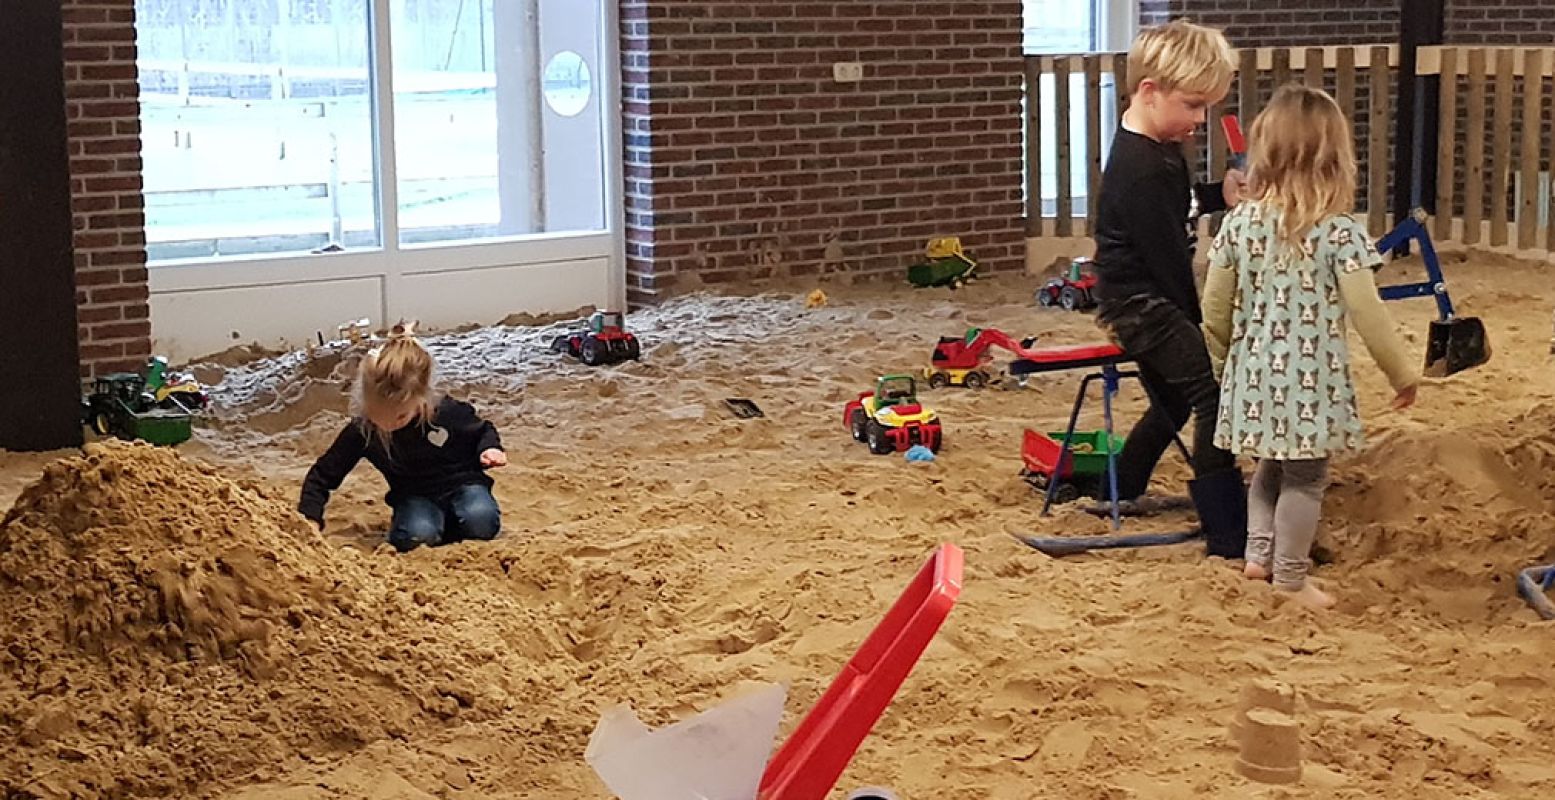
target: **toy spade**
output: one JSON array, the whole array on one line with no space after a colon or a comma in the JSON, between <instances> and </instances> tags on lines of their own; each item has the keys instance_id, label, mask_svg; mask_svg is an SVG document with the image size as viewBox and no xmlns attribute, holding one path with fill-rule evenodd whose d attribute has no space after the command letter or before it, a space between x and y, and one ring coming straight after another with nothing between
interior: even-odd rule
<instances>
[{"instance_id":1,"label":"toy spade","mask_svg":"<svg viewBox=\"0 0 1555 800\"><path fill-rule=\"evenodd\" d=\"M1222 128L1231 157L1231 167L1240 170L1246 170L1246 148L1245 139L1238 119L1235 115L1227 114L1222 117L1221 122Z\"/></svg>"}]
</instances>

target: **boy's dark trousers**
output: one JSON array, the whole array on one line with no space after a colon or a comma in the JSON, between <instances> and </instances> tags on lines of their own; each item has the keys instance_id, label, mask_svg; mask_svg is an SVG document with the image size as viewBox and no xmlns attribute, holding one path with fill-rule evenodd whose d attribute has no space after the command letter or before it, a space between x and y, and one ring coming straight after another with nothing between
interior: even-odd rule
<instances>
[{"instance_id":1,"label":"boy's dark trousers","mask_svg":"<svg viewBox=\"0 0 1555 800\"><path fill-rule=\"evenodd\" d=\"M1164 299L1140 295L1103 310L1101 321L1110 328L1122 348L1135 360L1151 394L1150 408L1129 434L1118 461L1118 492L1120 499L1133 499L1145 494L1153 470L1179 430L1192 418L1194 426L1191 466L1198 478L1235 467L1235 456L1213 444L1218 414L1219 390L1201 330L1179 307Z\"/></svg>"},{"instance_id":2,"label":"boy's dark trousers","mask_svg":"<svg viewBox=\"0 0 1555 800\"><path fill-rule=\"evenodd\" d=\"M1194 425L1191 465L1196 479L1189 486L1204 528L1210 554L1230 558L1241 558L1246 540L1246 494L1233 454L1214 445L1220 394L1201 329L1176 305L1162 298L1134 297L1102 310L1101 322L1110 328L1119 344L1135 361L1152 397L1146 415L1133 427L1117 460L1119 499L1135 499L1145 493L1152 473L1176 434L1191 417Z\"/></svg>"}]
</instances>

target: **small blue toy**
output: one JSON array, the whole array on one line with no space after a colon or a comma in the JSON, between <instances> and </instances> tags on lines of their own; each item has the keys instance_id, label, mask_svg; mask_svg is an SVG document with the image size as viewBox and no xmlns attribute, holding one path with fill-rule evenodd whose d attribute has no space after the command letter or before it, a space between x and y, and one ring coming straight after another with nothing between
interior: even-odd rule
<instances>
[{"instance_id":1,"label":"small blue toy","mask_svg":"<svg viewBox=\"0 0 1555 800\"><path fill-rule=\"evenodd\" d=\"M935 455L932 450L922 445L915 445L906 450L905 457L909 463L918 462L933 462L935 459Z\"/></svg>"}]
</instances>

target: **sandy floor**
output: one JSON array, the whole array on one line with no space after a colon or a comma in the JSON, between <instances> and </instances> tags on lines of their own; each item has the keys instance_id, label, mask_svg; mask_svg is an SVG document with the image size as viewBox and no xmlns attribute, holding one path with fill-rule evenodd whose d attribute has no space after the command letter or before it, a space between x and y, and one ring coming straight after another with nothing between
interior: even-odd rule
<instances>
[{"instance_id":1,"label":"sandy floor","mask_svg":"<svg viewBox=\"0 0 1555 800\"><path fill-rule=\"evenodd\" d=\"M448 387L496 420L515 463L495 474L506 532L496 543L395 555L381 546L383 483L364 464L331 504L323 539L289 514L297 481L342 424L350 354L288 355L201 373L219 383L219 410L180 457L115 447L56 465L0 526L0 738L0 786L24 796L217 796L251 798L605 798L581 754L602 709L629 700L655 725L705 707L749 681L788 682L790 730L936 544L952 540L967 550L965 590L959 605L841 782L891 785L908 798L1529 798L1555 790L1555 630L1520 603L1510 580L1517 568L1555 560L1555 385L1548 348L1555 287L1545 267L1448 263L1459 305L1486 318L1497 352L1490 366L1426 386L1414 411L1387 413L1383 381L1362 355L1356 369L1373 435L1368 452L1337 467L1322 540L1335 560L1318 571L1342 603L1328 616L1299 610L1186 546L1052 561L1010 534L1103 532L1103 524L1068 508L1047 519L1017 472L1022 427L1062 424L1080 376L1058 373L1019 390L948 390L927 396L945 418L947 447L933 465L870 455L841 429L842 404L880 372L920 369L936 338L982 324L1060 344L1098 340L1089 317L1033 307L1034 279L988 281L961 292L829 287L830 305L807 311L802 287L741 297L692 296L632 317L648 346L642 363L600 370L558 361L543 345L563 327L498 327L432 338ZM1243 686L1262 676L1296 685L1307 759L1301 787L1263 788L1237 777L1225 728ZM0 454L0 508L8 507L54 456ZM1421 348L1431 305L1425 301L1391 306ZM721 409L725 396L754 397L767 418L740 422ZM1180 492L1186 468L1172 456L1157 476L1162 491ZM1189 519L1174 515L1130 524L1133 530L1180 529ZM1137 390L1126 389L1123 418L1139 413Z\"/></svg>"}]
</instances>

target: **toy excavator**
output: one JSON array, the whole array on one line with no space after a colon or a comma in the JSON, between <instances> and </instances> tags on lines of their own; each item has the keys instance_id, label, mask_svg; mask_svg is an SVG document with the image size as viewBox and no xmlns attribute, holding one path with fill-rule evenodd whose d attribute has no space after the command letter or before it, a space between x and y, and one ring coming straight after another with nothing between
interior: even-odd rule
<instances>
[{"instance_id":1,"label":"toy excavator","mask_svg":"<svg viewBox=\"0 0 1555 800\"><path fill-rule=\"evenodd\" d=\"M977 390L994 382L996 377L986 368L992 361L991 348L998 347L1010 352L1021 358L1031 358L1034 354L1026 348L1033 346L1035 340L1031 338L1018 342L1000 330L971 327L963 337L942 337L933 352L931 366L924 368L924 378L933 389L948 386L963 386Z\"/></svg>"}]
</instances>

